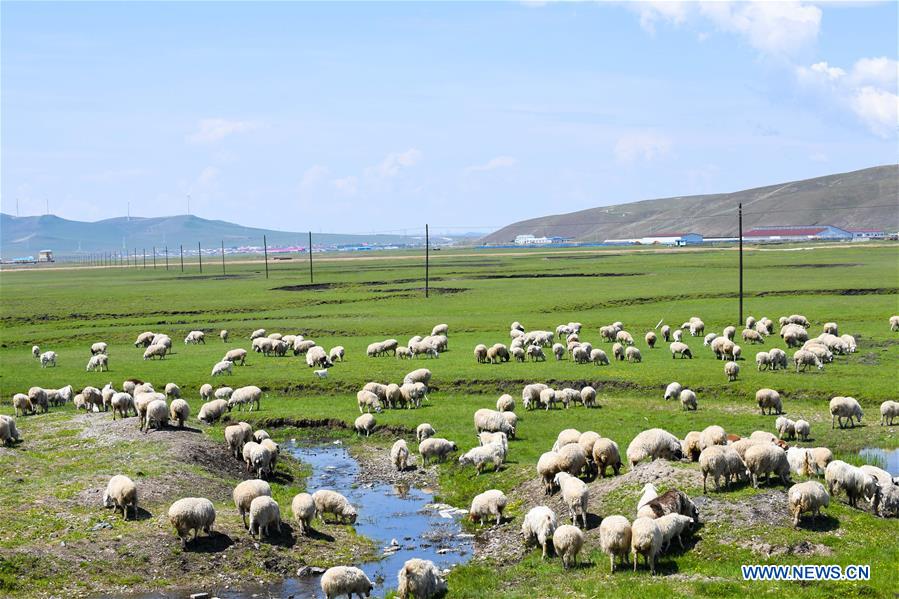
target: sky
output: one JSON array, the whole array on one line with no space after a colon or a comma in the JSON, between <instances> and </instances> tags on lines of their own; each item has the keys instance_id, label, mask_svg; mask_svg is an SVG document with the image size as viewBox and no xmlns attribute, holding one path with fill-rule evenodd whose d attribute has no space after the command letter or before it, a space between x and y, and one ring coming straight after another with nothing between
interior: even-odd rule
<instances>
[{"instance_id":1,"label":"sky","mask_svg":"<svg viewBox=\"0 0 899 599\"><path fill-rule=\"evenodd\" d=\"M2 3L0 24L0 206L5 213L26 215L50 212L69 219L93 220L126 215L161 216L186 213L189 196L191 214L265 228L351 233L412 231L428 223L438 232L485 231L520 219L651 198L731 191L898 162L897 3L804 2L486 3Z\"/></svg>"}]
</instances>

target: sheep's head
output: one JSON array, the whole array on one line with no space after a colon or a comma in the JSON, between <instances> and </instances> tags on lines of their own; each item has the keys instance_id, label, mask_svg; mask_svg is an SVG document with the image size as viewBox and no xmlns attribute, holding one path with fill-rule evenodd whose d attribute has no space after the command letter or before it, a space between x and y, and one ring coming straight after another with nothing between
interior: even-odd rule
<instances>
[{"instance_id":1,"label":"sheep's head","mask_svg":"<svg viewBox=\"0 0 899 599\"><path fill-rule=\"evenodd\" d=\"M112 497L110 496L108 491L104 491L103 497L103 501L104 507L109 508L113 507L114 503Z\"/></svg>"}]
</instances>

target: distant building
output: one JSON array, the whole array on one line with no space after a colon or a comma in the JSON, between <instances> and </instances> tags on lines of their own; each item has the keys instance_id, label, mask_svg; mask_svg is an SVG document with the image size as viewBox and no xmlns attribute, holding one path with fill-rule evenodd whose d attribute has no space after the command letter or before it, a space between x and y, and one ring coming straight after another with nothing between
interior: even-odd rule
<instances>
[{"instance_id":1,"label":"distant building","mask_svg":"<svg viewBox=\"0 0 899 599\"><path fill-rule=\"evenodd\" d=\"M848 231L852 233L853 239L882 239L886 237L886 233L884 230L872 229L849 229Z\"/></svg>"},{"instance_id":2,"label":"distant building","mask_svg":"<svg viewBox=\"0 0 899 599\"><path fill-rule=\"evenodd\" d=\"M744 239L751 241L799 241L832 239L833 240L851 240L854 235L850 232L830 225L794 226L771 226L749 230L743 233Z\"/></svg>"},{"instance_id":3,"label":"distant building","mask_svg":"<svg viewBox=\"0 0 899 599\"><path fill-rule=\"evenodd\" d=\"M517 235L514 242L517 245L544 245L554 243L553 238L549 238L544 236L540 237L537 237L531 234Z\"/></svg>"},{"instance_id":4,"label":"distant building","mask_svg":"<svg viewBox=\"0 0 899 599\"><path fill-rule=\"evenodd\" d=\"M637 242L643 245L667 245L680 246L698 244L703 243L703 235L696 233L659 233L649 236L640 238Z\"/></svg>"},{"instance_id":5,"label":"distant building","mask_svg":"<svg viewBox=\"0 0 899 599\"><path fill-rule=\"evenodd\" d=\"M54 259L52 250L40 250L38 257L38 262L46 262L50 263L54 262Z\"/></svg>"}]
</instances>

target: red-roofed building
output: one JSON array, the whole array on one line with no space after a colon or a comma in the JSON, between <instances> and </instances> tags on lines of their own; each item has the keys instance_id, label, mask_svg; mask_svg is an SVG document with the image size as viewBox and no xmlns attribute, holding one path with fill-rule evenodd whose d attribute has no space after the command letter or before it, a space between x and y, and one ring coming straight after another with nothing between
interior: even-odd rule
<instances>
[{"instance_id":1,"label":"red-roofed building","mask_svg":"<svg viewBox=\"0 0 899 599\"><path fill-rule=\"evenodd\" d=\"M752 241L798 241L822 239L843 239L850 240L854 235L850 232L830 225L794 226L770 226L757 228L743 232L744 239Z\"/></svg>"}]
</instances>

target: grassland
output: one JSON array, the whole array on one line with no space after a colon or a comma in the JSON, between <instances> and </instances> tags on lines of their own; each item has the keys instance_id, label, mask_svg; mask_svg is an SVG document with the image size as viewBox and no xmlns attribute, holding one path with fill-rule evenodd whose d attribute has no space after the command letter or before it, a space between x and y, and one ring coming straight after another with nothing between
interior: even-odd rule
<instances>
[{"instance_id":1,"label":"grassland","mask_svg":"<svg viewBox=\"0 0 899 599\"><path fill-rule=\"evenodd\" d=\"M512 495L509 530L517 530L520 516L542 497L532 495L533 464L562 428L592 429L617 441L623 449L638 431L658 425L679 436L714 423L738 434L773 429L773 417L759 415L753 400L755 389L768 386L781 391L788 415L811 421L813 445L825 445L851 460L862 447L899 447L894 427L877 427L879 402L897 397L898 336L888 330L887 318L898 312L899 254L895 245L873 244L864 247L752 249L746 256L744 313L772 317L799 312L809 317L814 335L827 320L857 337L859 352L838 358L822 372L756 372L753 360L756 349L745 345L740 379L730 384L700 338L686 338L697 359L673 361L666 347L650 351L640 340L661 319L674 326L698 314L711 332L738 321L736 255L730 250L657 252L559 251L531 255L440 252L431 262L431 298L423 298L421 262L402 255L378 260L319 261L313 286L299 264L277 264L266 280L260 264L230 264L228 276L133 269L17 272L0 274L0 411L10 412L9 397L34 385L49 387L118 384L126 377L179 384L197 413L197 390L226 348L249 347L248 333L254 329L303 334L324 346L345 345L348 361L331 369L327 379L315 379L300 357L266 358L254 354L224 382L233 387L256 383L266 391L262 412L239 416L267 428L329 418L351 423L356 416L355 393L366 380L398 381L407 370L423 365L435 372L430 404L417 411L387 411L377 418L394 432L427 421L465 450L475 444L470 417L477 408L492 406L502 391L519 398L522 384L539 380L557 387L590 383L600 391L600 408L524 414L507 466L498 473L476 477L450 463L441 468L439 495L445 500L464 507L476 493L495 486ZM542 564L538 556L472 562L451 575L451 597L591 596L606 592L623 596L739 596L757 590L815 597L844 594L889 596L898 586L896 524L847 507L842 500L832 504L826 526L793 531L782 513L769 519L715 517L699 531L694 548L662 558L663 576L652 578L644 571L611 574L592 531L585 556L590 565L565 575L556 559ZM0 475L26 480L27 492L6 492L0 499L20 514L28 534L0 533L1 574L43 553L61 523L29 507L30 497L76 496L115 467L110 461L70 460L80 422L70 407L19 421L26 443L0 454ZM620 319L643 351L644 363L599 367L560 362L476 365L471 350L476 343L508 342L508 324L517 319L529 329L552 329L561 322L583 322L582 339L599 344L598 326ZM860 563L872 565L872 581L796 585L742 582L738 571L741 563ZM425 334L439 321L450 324L450 350L437 360L405 362L390 358L366 359L364 349L371 341ZM594 483L599 514L631 513L640 489L635 479L616 486ZM862 427L831 431L827 402L834 395L854 395L866 411ZM741 489L711 496L710 510L783 501L780 489ZM143 361L132 340L145 329L169 333L176 342L175 353L162 361ZM700 410L691 414L661 400L662 388L674 379L698 391ZM89 344L102 339L110 344L110 373L85 373ZM32 343L59 353L59 367L42 370L29 354ZM702 495L695 465L683 465L679 484L692 495ZM63 571L43 585L9 588L17 594L48 592L68 576ZM179 340L195 327L209 331L207 345L185 347ZM118 448L138 462L148 450L137 438ZM384 432L356 448L391 443L396 434ZM124 585L152 587L138 567ZM103 579L83 567L84 588L96 588ZM286 480L279 492L285 497L303 483ZM232 341L223 345L216 337L222 327L231 331ZM64 462L65 482L47 472ZM115 534L140 534L140 521ZM766 555L759 543L790 550ZM804 541L817 548L807 553L792 551ZM215 442L222 437L219 425L206 431ZM91 519L91 507L78 506L79 516ZM774 336L764 347L784 345ZM223 473L216 485L237 475Z\"/></svg>"}]
</instances>

